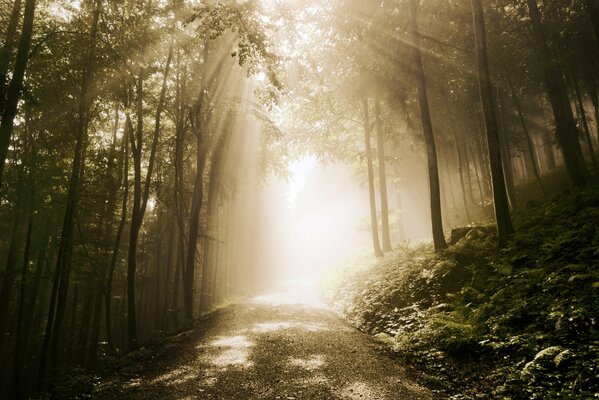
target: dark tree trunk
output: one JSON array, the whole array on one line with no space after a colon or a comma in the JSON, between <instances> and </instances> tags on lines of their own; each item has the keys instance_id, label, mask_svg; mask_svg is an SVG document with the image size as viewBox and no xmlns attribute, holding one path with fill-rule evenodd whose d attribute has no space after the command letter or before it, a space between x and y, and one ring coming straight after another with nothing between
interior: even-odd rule
<instances>
[{"instance_id":1,"label":"dark tree trunk","mask_svg":"<svg viewBox=\"0 0 599 400\"><path fill-rule=\"evenodd\" d=\"M556 136L561 147L570 181L576 186L584 186L588 178L588 171L582 153L575 122L562 73L550 49L538 6L536 0L527 0L530 15L532 23L535 44L543 62L543 71L546 88L549 96L555 120Z\"/></svg>"},{"instance_id":2,"label":"dark tree trunk","mask_svg":"<svg viewBox=\"0 0 599 400\"><path fill-rule=\"evenodd\" d=\"M134 166L134 191L130 235L128 255L127 285L128 313L128 345L130 351L138 348L137 319L135 284L137 269L137 250L140 230L142 226L149 198L154 165L161 126L161 117L164 107L167 83L174 47L170 46L164 73L159 101L156 112L154 129L145 182L142 189L142 172L141 167L143 148L143 80L144 70L140 68L137 84L137 122L135 139L131 141Z\"/></svg>"},{"instance_id":3,"label":"dark tree trunk","mask_svg":"<svg viewBox=\"0 0 599 400\"><path fill-rule=\"evenodd\" d=\"M592 137L585 110L580 88L578 83L576 79L572 73L571 80L574 91L575 97L575 101L578 110L579 118L582 124L585 137L589 151L594 170L596 174L599 173L599 168Z\"/></svg>"},{"instance_id":4,"label":"dark tree trunk","mask_svg":"<svg viewBox=\"0 0 599 400\"><path fill-rule=\"evenodd\" d=\"M42 388L45 386L45 364L48 358L51 362L51 375L55 377L58 358L60 341L66 309L71 267L71 259L74 241L74 222L78 207L80 184L82 178L85 159L85 152L90 118L89 113L92 102L91 86L93 81L93 67L95 60L97 33L101 2L97 0L94 11L89 44L88 46L82 78L77 123L75 151L69 183L66 206L57 257L55 277L57 285L56 300L55 304L51 301L49 315L53 315L53 320L49 320L46 333L49 337L49 357L43 352L40 361L40 377L39 382Z\"/></svg>"},{"instance_id":5,"label":"dark tree trunk","mask_svg":"<svg viewBox=\"0 0 599 400\"><path fill-rule=\"evenodd\" d=\"M137 124L134 135L130 135L130 142L133 161L134 172L133 197L128 254L127 261L127 321L128 343L128 350L131 351L138 349L137 322L136 295L137 251L139 235L142 223L141 209L142 205L142 162L143 140L143 72L140 68L136 86L137 98L136 112L137 116ZM127 123L132 124L130 116L127 116L128 119Z\"/></svg>"},{"instance_id":6,"label":"dark tree trunk","mask_svg":"<svg viewBox=\"0 0 599 400\"><path fill-rule=\"evenodd\" d=\"M504 245L513 236L513 231L503 169L499 132L495 111L492 86L490 78L487 56L486 33L482 0L472 0L477 62L478 77L481 101L487 137L491 174L495 214L500 245Z\"/></svg>"},{"instance_id":7,"label":"dark tree trunk","mask_svg":"<svg viewBox=\"0 0 599 400\"><path fill-rule=\"evenodd\" d=\"M23 26L16 57L15 65L10 83L7 90L5 102L1 113L2 115L0 122L0 188L2 187L3 181L3 174L11 137L18 104L21 94L25 72L29 56L32 35L36 0L26 0L25 3Z\"/></svg>"},{"instance_id":8,"label":"dark tree trunk","mask_svg":"<svg viewBox=\"0 0 599 400\"><path fill-rule=\"evenodd\" d=\"M377 133L377 145L379 169L379 187L381 203L381 217L382 231L383 251L388 252L392 250L389 225L389 211L387 191L386 165L384 143L384 138L381 117L380 97L376 96L375 99L375 121Z\"/></svg>"},{"instance_id":9,"label":"dark tree trunk","mask_svg":"<svg viewBox=\"0 0 599 400\"><path fill-rule=\"evenodd\" d=\"M129 139L129 135L132 135L132 127L129 119L127 119L123 137L122 152L123 164L124 164L122 172L123 190L120 221L117 230L112 251L111 259L107 274L105 288L105 322L106 338L108 345L111 350L115 350L114 340L112 333L112 318L111 314L112 308L112 286L117 263L119 250L122 236L127 219L127 208L129 193L129 182L128 178L129 166L128 147Z\"/></svg>"},{"instance_id":10,"label":"dark tree trunk","mask_svg":"<svg viewBox=\"0 0 599 400\"><path fill-rule=\"evenodd\" d=\"M0 293L0 341L1 343L7 328L7 323L10 307L10 301L12 294L17 267L18 247L20 232L19 226L21 222L20 217L21 213L20 209L21 205L16 205L17 209L15 213L15 218L13 223L7 257L6 267Z\"/></svg>"},{"instance_id":11,"label":"dark tree trunk","mask_svg":"<svg viewBox=\"0 0 599 400\"><path fill-rule=\"evenodd\" d=\"M6 98L6 84L9 65L12 54L13 54L17 28L18 27L21 5L21 0L15 0L13 6L7 28L6 28L4 44L0 50L0 115L3 114Z\"/></svg>"},{"instance_id":12,"label":"dark tree trunk","mask_svg":"<svg viewBox=\"0 0 599 400\"><path fill-rule=\"evenodd\" d=\"M427 152L431 215L433 240L435 251L440 251L448 247L444 236L442 218L439 177L436 147L431 118L429 106L426 82L422 59L420 37L417 18L417 0L409 0L410 16L410 28L413 51L414 76L417 81L418 89L418 97L424 136Z\"/></svg>"},{"instance_id":13,"label":"dark tree trunk","mask_svg":"<svg viewBox=\"0 0 599 400\"><path fill-rule=\"evenodd\" d=\"M371 229L374 253L376 257L383 257L383 252L380 245L378 229L378 222L376 206L376 201L374 179L374 170L372 158L370 123L368 99L365 97L363 101L364 117L365 146L368 174L369 196L371 223Z\"/></svg>"},{"instance_id":14,"label":"dark tree trunk","mask_svg":"<svg viewBox=\"0 0 599 400\"><path fill-rule=\"evenodd\" d=\"M86 349L82 349L85 351L85 366L88 371L93 371L97 365L98 355L98 348L100 337L100 325L102 314L102 309L103 301L105 298L105 294L102 287L103 282L97 282L96 294L94 298L93 315L90 332L89 343Z\"/></svg>"},{"instance_id":15,"label":"dark tree trunk","mask_svg":"<svg viewBox=\"0 0 599 400\"><path fill-rule=\"evenodd\" d=\"M34 216L33 209L33 191L30 200L30 207L25 244L21 274L21 278L19 294L18 313L16 335L16 344L14 360L14 385L16 398L20 399L24 397L21 384L25 363L25 355L27 346L27 342L25 342L24 327L25 306L26 284L30 260L30 255Z\"/></svg>"}]
</instances>

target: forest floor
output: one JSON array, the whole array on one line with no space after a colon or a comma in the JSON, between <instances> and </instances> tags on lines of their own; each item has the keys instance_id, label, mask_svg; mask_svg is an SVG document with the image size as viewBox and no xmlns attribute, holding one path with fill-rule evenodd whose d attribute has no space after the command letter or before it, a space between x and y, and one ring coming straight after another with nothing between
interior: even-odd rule
<instances>
[{"instance_id":1,"label":"forest floor","mask_svg":"<svg viewBox=\"0 0 599 400\"><path fill-rule=\"evenodd\" d=\"M261 296L221 309L204 318L196 328L169 339L147 352L142 362L136 362L119 370L96 387L93 397L99 399L309 399L370 399L427 399L431 397L430 392L412 381L401 364L369 336L356 330L333 313L317 303L309 304L299 302L284 287L282 292Z\"/></svg>"}]
</instances>

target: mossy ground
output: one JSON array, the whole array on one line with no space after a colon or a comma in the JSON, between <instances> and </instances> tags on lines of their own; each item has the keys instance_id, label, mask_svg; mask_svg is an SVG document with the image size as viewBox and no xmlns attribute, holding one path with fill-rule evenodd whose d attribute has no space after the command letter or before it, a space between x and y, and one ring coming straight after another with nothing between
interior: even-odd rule
<instances>
[{"instance_id":1,"label":"mossy ground","mask_svg":"<svg viewBox=\"0 0 599 400\"><path fill-rule=\"evenodd\" d=\"M513 242L503 249L498 248L493 224L473 226L462 232L464 236L446 251L436 254L426 245L400 247L370 268L359 268L337 280L327 293L334 307L352 323L388 344L402 360L411 365L422 381L443 398L582 399L597 398L599 391L599 186L594 185L584 190L561 194L551 201L541 202L528 201L515 210L513 217L516 233Z\"/></svg>"}]
</instances>

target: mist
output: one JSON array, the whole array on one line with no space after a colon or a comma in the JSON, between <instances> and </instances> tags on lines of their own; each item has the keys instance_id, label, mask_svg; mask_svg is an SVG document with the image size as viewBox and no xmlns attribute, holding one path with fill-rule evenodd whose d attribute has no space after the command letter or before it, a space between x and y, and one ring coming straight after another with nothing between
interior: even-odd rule
<instances>
[{"instance_id":1,"label":"mist","mask_svg":"<svg viewBox=\"0 0 599 400\"><path fill-rule=\"evenodd\" d=\"M0 359L0 392L11 398L111 398L110 389L128 398L194 398L205 392L217 399L263 399L343 399L432 398L431 382L441 382L440 395L458 395L454 377L443 376L459 364L467 377L482 364L489 370L466 383L472 393L497 385L496 398L583 398L598 388L589 383L587 359L596 359L597 279L596 181L599 174L599 6L597 1L533 0L384 0L4 0L0 2ZM420 360L430 379L412 380L401 365L375 353L366 332L408 362ZM142 372L144 354L159 363ZM352 369L353 353L363 370ZM505 384L520 379L517 390Z\"/></svg>"}]
</instances>

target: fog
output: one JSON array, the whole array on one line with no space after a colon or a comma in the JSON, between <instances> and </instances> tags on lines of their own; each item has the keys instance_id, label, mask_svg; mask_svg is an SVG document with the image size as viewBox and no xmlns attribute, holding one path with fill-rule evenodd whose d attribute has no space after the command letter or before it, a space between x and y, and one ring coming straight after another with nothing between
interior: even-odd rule
<instances>
[{"instance_id":1,"label":"fog","mask_svg":"<svg viewBox=\"0 0 599 400\"><path fill-rule=\"evenodd\" d=\"M338 164L324 165L318 162L312 157L306 157L290 165L290 178L273 180L264 189L262 220L264 227L264 240L260 250L261 258L271 273L266 274L276 280L287 279L318 279L351 257L362 252L367 252L369 244L369 232L360 229L368 215L368 195L366 190L358 185L346 167Z\"/></svg>"}]
</instances>

